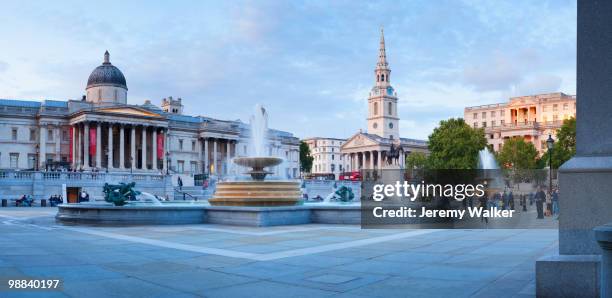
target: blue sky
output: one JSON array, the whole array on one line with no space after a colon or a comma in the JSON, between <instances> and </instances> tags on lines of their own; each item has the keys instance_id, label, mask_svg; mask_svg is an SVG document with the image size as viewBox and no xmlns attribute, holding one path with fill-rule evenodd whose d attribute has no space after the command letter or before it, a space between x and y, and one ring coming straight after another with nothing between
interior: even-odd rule
<instances>
[{"instance_id":1,"label":"blue sky","mask_svg":"<svg viewBox=\"0 0 612 298\"><path fill-rule=\"evenodd\" d=\"M562 91L575 95L576 1L436 1L211 1L101 1L97 3L78 1L4 2L0 11L0 98L35 99L78 99L83 94L88 75L102 60L103 52L108 49L111 54L111 62L122 70L127 79L129 103L139 104L148 99L159 105L163 96L183 97L186 113L224 119L248 119L256 103L261 103L270 111L270 127L291 131L298 136L349 137L365 125L367 94L373 84L380 25L384 26L388 58L392 72L391 82L400 97L399 111L401 136L425 139L440 120L452 117L461 117L465 106L506 101L509 96Z\"/></svg>"}]
</instances>

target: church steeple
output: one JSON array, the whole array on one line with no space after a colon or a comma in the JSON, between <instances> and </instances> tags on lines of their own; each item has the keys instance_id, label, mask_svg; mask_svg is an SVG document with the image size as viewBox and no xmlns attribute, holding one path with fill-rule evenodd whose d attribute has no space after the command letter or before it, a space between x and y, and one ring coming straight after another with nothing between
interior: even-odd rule
<instances>
[{"instance_id":1,"label":"church steeple","mask_svg":"<svg viewBox=\"0 0 612 298\"><path fill-rule=\"evenodd\" d=\"M378 61L376 65L375 71L376 79L376 86L384 87L389 86L390 78L390 74L391 70L389 69L386 54L386 48L384 36L384 30L381 26L381 33L380 40Z\"/></svg>"},{"instance_id":2,"label":"church steeple","mask_svg":"<svg viewBox=\"0 0 612 298\"><path fill-rule=\"evenodd\" d=\"M399 138L399 120L397 112L397 95L390 83L390 75L391 71L388 65L386 53L386 48L383 28L381 27L378 59L375 70L375 84L371 91L368 100L369 110L368 119L368 132L389 139Z\"/></svg>"}]
</instances>

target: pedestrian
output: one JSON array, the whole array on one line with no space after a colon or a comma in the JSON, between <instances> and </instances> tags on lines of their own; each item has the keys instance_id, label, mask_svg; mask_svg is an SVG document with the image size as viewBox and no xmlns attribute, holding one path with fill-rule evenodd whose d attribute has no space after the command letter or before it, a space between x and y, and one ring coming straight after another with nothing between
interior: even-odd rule
<instances>
[{"instance_id":1,"label":"pedestrian","mask_svg":"<svg viewBox=\"0 0 612 298\"><path fill-rule=\"evenodd\" d=\"M182 191L183 182L180 176L178 176L177 182L179 187L179 191Z\"/></svg>"},{"instance_id":2,"label":"pedestrian","mask_svg":"<svg viewBox=\"0 0 612 298\"><path fill-rule=\"evenodd\" d=\"M558 189L556 189L553 191L552 198L552 211L553 215L558 215L559 213L559 200Z\"/></svg>"},{"instance_id":3,"label":"pedestrian","mask_svg":"<svg viewBox=\"0 0 612 298\"><path fill-rule=\"evenodd\" d=\"M539 191L535 194L535 200L537 211L537 219L543 219L544 217L543 205L546 199L546 195L544 191L544 187L541 187Z\"/></svg>"}]
</instances>

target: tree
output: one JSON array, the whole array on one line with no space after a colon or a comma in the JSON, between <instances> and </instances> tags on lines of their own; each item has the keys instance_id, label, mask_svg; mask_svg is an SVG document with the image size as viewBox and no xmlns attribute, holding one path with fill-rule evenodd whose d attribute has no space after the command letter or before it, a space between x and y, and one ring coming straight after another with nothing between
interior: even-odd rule
<instances>
[{"instance_id":1,"label":"tree","mask_svg":"<svg viewBox=\"0 0 612 298\"><path fill-rule=\"evenodd\" d=\"M497 155L497 159L504 170L504 175L512 179L516 183L526 182L527 181L538 178L538 171L536 171L538 158L538 152L533 144L521 138L512 138L506 140Z\"/></svg>"},{"instance_id":2,"label":"tree","mask_svg":"<svg viewBox=\"0 0 612 298\"><path fill-rule=\"evenodd\" d=\"M405 165L406 169L416 169L420 170L425 168L427 164L428 159L426 154L421 152L412 152L414 153L410 153L406 159Z\"/></svg>"},{"instance_id":3,"label":"tree","mask_svg":"<svg viewBox=\"0 0 612 298\"><path fill-rule=\"evenodd\" d=\"M442 120L438 126L429 137L428 145L430 152L428 160L428 165L433 169L476 169L478 162L478 152L486 146L487 142L482 128L473 128L466 123L462 118L453 118L446 120Z\"/></svg>"},{"instance_id":4,"label":"tree","mask_svg":"<svg viewBox=\"0 0 612 298\"><path fill-rule=\"evenodd\" d=\"M574 156L576 152L576 119L572 117L572 118L563 120L563 125L557 130L556 135L557 139L555 143L552 150L552 169L558 168L564 163ZM548 163L548 155L546 152L544 156L547 165Z\"/></svg>"},{"instance_id":5,"label":"tree","mask_svg":"<svg viewBox=\"0 0 612 298\"><path fill-rule=\"evenodd\" d=\"M300 167L302 172L311 172L311 168L312 168L314 158L311 155L309 147L305 142L301 141L300 144Z\"/></svg>"},{"instance_id":6,"label":"tree","mask_svg":"<svg viewBox=\"0 0 612 298\"><path fill-rule=\"evenodd\" d=\"M524 141L522 138L511 138L506 140L497 155L497 159L502 167L509 169L535 169L538 155L538 153L535 147L532 143Z\"/></svg>"}]
</instances>

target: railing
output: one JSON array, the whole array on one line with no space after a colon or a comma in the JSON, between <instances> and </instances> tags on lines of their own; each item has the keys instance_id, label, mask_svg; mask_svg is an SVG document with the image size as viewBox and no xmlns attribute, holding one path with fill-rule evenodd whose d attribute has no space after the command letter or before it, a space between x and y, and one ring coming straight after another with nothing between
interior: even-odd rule
<instances>
[{"instance_id":1,"label":"railing","mask_svg":"<svg viewBox=\"0 0 612 298\"><path fill-rule=\"evenodd\" d=\"M93 172L55 172L33 171L0 170L0 180L12 179L15 180L32 180L38 175L39 179L50 181L65 180L101 181L107 180L118 181L163 181L165 177L159 174L139 173L115 173Z\"/></svg>"},{"instance_id":2,"label":"railing","mask_svg":"<svg viewBox=\"0 0 612 298\"><path fill-rule=\"evenodd\" d=\"M554 121L538 122L532 121L512 123L506 123L498 125L494 125L485 127L482 128L489 129L512 128L545 128L558 127L562 125L564 121L560 120L556 120L558 121Z\"/></svg>"}]
</instances>

